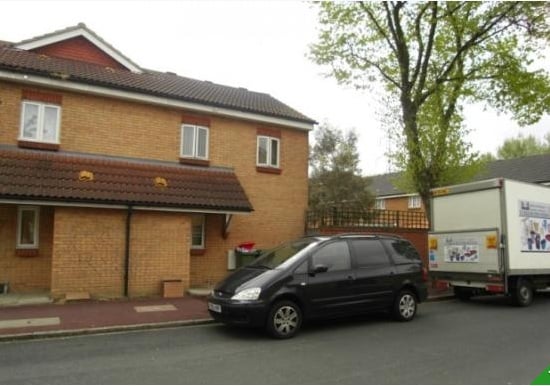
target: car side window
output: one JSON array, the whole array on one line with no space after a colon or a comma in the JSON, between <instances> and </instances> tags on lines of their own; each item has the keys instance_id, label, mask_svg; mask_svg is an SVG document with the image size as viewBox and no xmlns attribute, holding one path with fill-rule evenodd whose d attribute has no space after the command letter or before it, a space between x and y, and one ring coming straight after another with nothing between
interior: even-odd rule
<instances>
[{"instance_id":1,"label":"car side window","mask_svg":"<svg viewBox=\"0 0 550 386\"><path fill-rule=\"evenodd\" d=\"M308 261L307 259L302 263L294 270L294 274L304 274L308 273Z\"/></svg>"},{"instance_id":2,"label":"car side window","mask_svg":"<svg viewBox=\"0 0 550 386\"><path fill-rule=\"evenodd\" d=\"M390 264L388 256L381 242L376 239L357 239L350 241L356 259L357 265L360 268L388 265Z\"/></svg>"},{"instance_id":3,"label":"car side window","mask_svg":"<svg viewBox=\"0 0 550 386\"><path fill-rule=\"evenodd\" d=\"M417 263L421 261L419 254L411 243L405 240L388 239L383 241L384 244L390 252L392 258L396 264L404 264L413 262Z\"/></svg>"},{"instance_id":4,"label":"car side window","mask_svg":"<svg viewBox=\"0 0 550 386\"><path fill-rule=\"evenodd\" d=\"M328 271L338 271L351 269L351 259L349 249L347 243L344 241L338 241L321 247L318 251L314 252L312 256L312 263L314 268L317 265L324 265L328 267Z\"/></svg>"}]
</instances>

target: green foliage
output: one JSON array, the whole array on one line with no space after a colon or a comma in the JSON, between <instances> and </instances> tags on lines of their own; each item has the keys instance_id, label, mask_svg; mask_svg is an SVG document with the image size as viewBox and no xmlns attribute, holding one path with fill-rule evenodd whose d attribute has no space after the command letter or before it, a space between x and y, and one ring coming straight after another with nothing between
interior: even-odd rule
<instances>
[{"instance_id":1,"label":"green foliage","mask_svg":"<svg viewBox=\"0 0 550 386\"><path fill-rule=\"evenodd\" d=\"M550 79L545 71L531 69L535 60L540 58L550 35L547 20L550 6L544 2L324 2L318 3L320 28L318 40L311 48L311 58L317 63L327 67L329 76L333 76L339 83L372 89L381 84L399 113L390 110L390 125L397 140L397 150L393 155L394 162L404 168L412 186L421 196L427 208L430 188L444 184L458 182L479 167L476 154L471 151L471 146L464 141L463 104L480 101L501 111L510 111L520 124L534 123L550 110ZM469 170L464 176L457 170Z\"/></svg>"},{"instance_id":2,"label":"green foliage","mask_svg":"<svg viewBox=\"0 0 550 386\"><path fill-rule=\"evenodd\" d=\"M311 173L309 183L309 205L311 209L319 209L334 206L348 205L359 209L368 207L372 203L372 198L369 192L367 179L361 175L359 167L359 155L357 149L357 136L354 131L350 131L345 134L340 130L331 127L327 124L323 124L316 129L315 136L315 143L310 152L310 163Z\"/></svg>"},{"instance_id":3,"label":"green foliage","mask_svg":"<svg viewBox=\"0 0 550 386\"><path fill-rule=\"evenodd\" d=\"M541 154L550 154L550 133L547 133L543 141L539 141L532 135L525 137L520 134L518 137L505 140L503 144L497 149L497 157L500 159L509 159Z\"/></svg>"}]
</instances>

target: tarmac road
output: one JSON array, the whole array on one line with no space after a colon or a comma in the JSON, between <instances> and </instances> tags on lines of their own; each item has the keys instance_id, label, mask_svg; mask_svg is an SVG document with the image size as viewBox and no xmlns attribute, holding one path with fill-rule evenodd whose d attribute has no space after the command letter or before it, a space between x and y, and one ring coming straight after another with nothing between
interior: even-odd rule
<instances>
[{"instance_id":1,"label":"tarmac road","mask_svg":"<svg viewBox=\"0 0 550 386\"><path fill-rule=\"evenodd\" d=\"M383 315L311 324L292 340L274 341L260 331L231 328L217 324L110 334L0 343L0 384L7 384L249 384L530 384L550 363L550 296L546 294L536 298L530 308L517 308L509 305L504 298L479 298L467 303L454 300L421 304L417 318L409 323L398 323Z\"/></svg>"}]
</instances>

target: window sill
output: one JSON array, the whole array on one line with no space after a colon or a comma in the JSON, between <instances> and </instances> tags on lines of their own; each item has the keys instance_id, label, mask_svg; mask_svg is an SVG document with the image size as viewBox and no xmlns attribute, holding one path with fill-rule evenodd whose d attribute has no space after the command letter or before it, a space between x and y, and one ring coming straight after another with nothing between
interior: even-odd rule
<instances>
[{"instance_id":1,"label":"window sill","mask_svg":"<svg viewBox=\"0 0 550 386\"><path fill-rule=\"evenodd\" d=\"M39 249L35 248L17 248L15 252L16 256L21 257L35 257L39 256Z\"/></svg>"},{"instance_id":2,"label":"window sill","mask_svg":"<svg viewBox=\"0 0 550 386\"><path fill-rule=\"evenodd\" d=\"M262 173L275 174L279 175L282 174L282 169L278 168L271 167L267 167L257 166L256 169L256 171Z\"/></svg>"},{"instance_id":3,"label":"window sill","mask_svg":"<svg viewBox=\"0 0 550 386\"><path fill-rule=\"evenodd\" d=\"M57 151L61 148L59 144L51 143L38 142L34 141L22 140L18 140L18 146L22 148L36 149L43 150Z\"/></svg>"},{"instance_id":4,"label":"window sill","mask_svg":"<svg viewBox=\"0 0 550 386\"><path fill-rule=\"evenodd\" d=\"M205 254L206 253L206 249L202 248L203 249L197 248L192 248L190 251L190 255L193 256L201 256Z\"/></svg>"},{"instance_id":5,"label":"window sill","mask_svg":"<svg viewBox=\"0 0 550 386\"><path fill-rule=\"evenodd\" d=\"M209 160L205 160L189 158L180 157L179 162L181 164L191 165L198 166L210 166L210 162Z\"/></svg>"}]
</instances>

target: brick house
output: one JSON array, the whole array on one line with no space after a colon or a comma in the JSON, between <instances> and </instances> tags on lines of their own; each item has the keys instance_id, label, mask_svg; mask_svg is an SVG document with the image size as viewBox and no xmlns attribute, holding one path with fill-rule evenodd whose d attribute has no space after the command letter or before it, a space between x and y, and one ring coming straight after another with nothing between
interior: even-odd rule
<instances>
[{"instance_id":1,"label":"brick house","mask_svg":"<svg viewBox=\"0 0 550 386\"><path fill-rule=\"evenodd\" d=\"M0 283L8 284L11 292L48 291L54 298L77 292L89 293L92 297L153 296L161 294L163 281L180 280L184 291L192 287L209 287L228 273L228 251L243 241L254 241L260 249L303 234L307 197L308 134L316 122L269 95L141 68L84 25L79 25L17 43L0 42Z\"/></svg>"},{"instance_id":2,"label":"brick house","mask_svg":"<svg viewBox=\"0 0 550 386\"><path fill-rule=\"evenodd\" d=\"M550 154L544 154L512 159L491 161L474 177L473 181L496 178L506 178L526 182L539 184L550 185ZM396 186L395 182L399 177L399 173L389 173L368 177L371 181L370 190L376 198L374 204L376 209L416 212L424 213L424 207L418 194L404 191Z\"/></svg>"}]
</instances>

